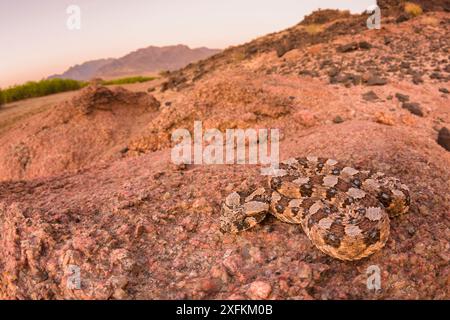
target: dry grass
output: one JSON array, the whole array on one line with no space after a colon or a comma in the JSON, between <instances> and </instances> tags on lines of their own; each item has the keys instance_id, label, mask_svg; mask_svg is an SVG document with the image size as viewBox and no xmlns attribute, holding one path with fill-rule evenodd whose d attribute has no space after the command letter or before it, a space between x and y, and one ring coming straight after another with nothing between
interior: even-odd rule
<instances>
[{"instance_id":1,"label":"dry grass","mask_svg":"<svg viewBox=\"0 0 450 320\"><path fill-rule=\"evenodd\" d=\"M246 57L245 52L242 50L235 50L232 54L232 61L236 63L239 62L244 61Z\"/></svg>"},{"instance_id":2,"label":"dry grass","mask_svg":"<svg viewBox=\"0 0 450 320\"><path fill-rule=\"evenodd\" d=\"M320 33L324 31L325 27L323 24L309 24L311 25L304 26L303 29L305 31L309 34L312 35Z\"/></svg>"},{"instance_id":3,"label":"dry grass","mask_svg":"<svg viewBox=\"0 0 450 320\"><path fill-rule=\"evenodd\" d=\"M423 17L420 22L426 25L435 27L439 25L440 20L434 17L428 16L427 17Z\"/></svg>"},{"instance_id":4,"label":"dry grass","mask_svg":"<svg viewBox=\"0 0 450 320\"><path fill-rule=\"evenodd\" d=\"M407 13L415 17L416 17L422 14L423 12L422 7L418 5L410 2L406 2L408 3L405 3L405 7L404 8L406 13Z\"/></svg>"}]
</instances>

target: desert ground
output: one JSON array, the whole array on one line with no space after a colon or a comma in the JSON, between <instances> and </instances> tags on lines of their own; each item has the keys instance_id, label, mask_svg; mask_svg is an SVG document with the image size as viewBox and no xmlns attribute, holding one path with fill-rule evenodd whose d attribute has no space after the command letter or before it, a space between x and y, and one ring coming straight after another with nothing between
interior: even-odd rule
<instances>
[{"instance_id":1,"label":"desert ground","mask_svg":"<svg viewBox=\"0 0 450 320\"><path fill-rule=\"evenodd\" d=\"M230 49L150 82L120 86L90 86L81 90L13 103L0 108L0 299L450 299L450 135L449 82L450 76L450 15L448 11L430 9L419 16L402 18L396 7L390 7L391 15L383 19L382 30L368 30L364 23L367 17L326 10L313 14L296 26ZM370 257L354 262L340 261L318 251L299 226L283 223L271 217L251 230L235 235L220 231L221 202L231 191L264 183L258 165L175 165L171 160L171 133L178 128L192 130L194 121L203 121L203 128L277 128L281 131L280 152L282 159L311 155L333 158L354 167L379 171L398 178L410 188L412 204L409 213L391 221L391 235L385 247ZM367 268L375 265L381 269L381 289L375 292L367 289ZM69 266L78 266L81 271L81 289L67 287Z\"/></svg>"}]
</instances>

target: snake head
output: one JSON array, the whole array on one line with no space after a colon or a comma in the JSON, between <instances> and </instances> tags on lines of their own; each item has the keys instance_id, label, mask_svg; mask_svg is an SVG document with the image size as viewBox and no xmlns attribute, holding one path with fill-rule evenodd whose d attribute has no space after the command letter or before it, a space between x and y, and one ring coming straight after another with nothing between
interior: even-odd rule
<instances>
[{"instance_id":1,"label":"snake head","mask_svg":"<svg viewBox=\"0 0 450 320\"><path fill-rule=\"evenodd\" d=\"M269 211L269 206L270 200L267 192L264 188L260 188L251 193L241 192L234 192L227 196L222 205L221 216L220 218L221 230L228 233L236 233L250 229L263 221Z\"/></svg>"},{"instance_id":2,"label":"snake head","mask_svg":"<svg viewBox=\"0 0 450 320\"><path fill-rule=\"evenodd\" d=\"M408 213L411 204L410 193L409 188L398 180L399 179L389 177L382 180L380 190L378 194L378 199L383 205L391 218L398 217Z\"/></svg>"}]
</instances>

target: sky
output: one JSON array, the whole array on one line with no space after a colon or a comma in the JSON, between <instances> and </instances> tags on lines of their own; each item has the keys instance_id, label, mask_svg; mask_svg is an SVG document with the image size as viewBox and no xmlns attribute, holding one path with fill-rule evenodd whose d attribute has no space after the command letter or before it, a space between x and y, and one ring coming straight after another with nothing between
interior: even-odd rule
<instances>
[{"instance_id":1,"label":"sky","mask_svg":"<svg viewBox=\"0 0 450 320\"><path fill-rule=\"evenodd\" d=\"M0 0L0 87L5 87L31 80L39 80L52 74L64 72L70 66L90 60L111 57L119 57L137 49L153 45L157 46L185 44L191 47L206 47L223 49L231 45L237 45L272 32L279 31L296 24L302 20L305 15L319 8L334 8L347 9L357 13L365 11L376 0L322 0L318 1L302 0L104 0ZM77 30L71 30L66 26L70 15L66 11L70 5L76 5L80 8L81 28Z\"/></svg>"}]
</instances>

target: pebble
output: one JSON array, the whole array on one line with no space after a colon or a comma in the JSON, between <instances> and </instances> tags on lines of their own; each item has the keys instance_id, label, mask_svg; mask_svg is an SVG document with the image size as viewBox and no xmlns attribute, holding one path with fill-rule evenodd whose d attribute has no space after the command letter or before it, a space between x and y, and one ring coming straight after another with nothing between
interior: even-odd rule
<instances>
[{"instance_id":1,"label":"pebble","mask_svg":"<svg viewBox=\"0 0 450 320\"><path fill-rule=\"evenodd\" d=\"M312 270L309 264L305 263L300 263L298 269L297 277L301 279L311 279L312 275Z\"/></svg>"},{"instance_id":2,"label":"pebble","mask_svg":"<svg viewBox=\"0 0 450 320\"><path fill-rule=\"evenodd\" d=\"M411 236L415 235L416 231L416 228L412 225L408 225L407 228L408 234Z\"/></svg>"},{"instance_id":3,"label":"pebble","mask_svg":"<svg viewBox=\"0 0 450 320\"><path fill-rule=\"evenodd\" d=\"M371 76L367 81L367 85L370 86L380 86L385 85L387 84L387 80L378 76Z\"/></svg>"},{"instance_id":4,"label":"pebble","mask_svg":"<svg viewBox=\"0 0 450 320\"><path fill-rule=\"evenodd\" d=\"M305 110L304 110L297 112L293 117L295 122L301 124L301 125L310 128L308 127L313 127L315 126L317 121L316 120L315 115L309 111Z\"/></svg>"},{"instance_id":5,"label":"pebble","mask_svg":"<svg viewBox=\"0 0 450 320\"><path fill-rule=\"evenodd\" d=\"M370 102L374 101L379 100L379 98L375 92L374 91L371 91L364 93L362 96L365 101L370 101Z\"/></svg>"},{"instance_id":6,"label":"pebble","mask_svg":"<svg viewBox=\"0 0 450 320\"><path fill-rule=\"evenodd\" d=\"M426 250L425 244L421 243L418 243L414 248L414 252L419 255L421 255L425 254Z\"/></svg>"},{"instance_id":7,"label":"pebble","mask_svg":"<svg viewBox=\"0 0 450 320\"><path fill-rule=\"evenodd\" d=\"M423 117L424 115L424 114L421 107L419 103L416 103L404 102L402 106L402 108L407 110L413 114L418 116Z\"/></svg>"},{"instance_id":8,"label":"pebble","mask_svg":"<svg viewBox=\"0 0 450 320\"><path fill-rule=\"evenodd\" d=\"M450 151L450 131L448 128L444 127L439 131L438 137L438 141L437 139L438 144L448 151Z\"/></svg>"},{"instance_id":9,"label":"pebble","mask_svg":"<svg viewBox=\"0 0 450 320\"><path fill-rule=\"evenodd\" d=\"M414 75L413 78L413 83L417 85L422 83L424 82L421 76L419 75Z\"/></svg>"},{"instance_id":10,"label":"pebble","mask_svg":"<svg viewBox=\"0 0 450 320\"><path fill-rule=\"evenodd\" d=\"M262 281L254 281L250 286L246 293L249 298L253 300L260 300L267 299L269 296L272 290L272 288L270 284L266 282Z\"/></svg>"},{"instance_id":11,"label":"pebble","mask_svg":"<svg viewBox=\"0 0 450 320\"><path fill-rule=\"evenodd\" d=\"M213 210L206 198L202 197L203 198L196 199L193 203L192 208L197 211L204 213L208 213L208 214L212 213Z\"/></svg>"},{"instance_id":12,"label":"pebble","mask_svg":"<svg viewBox=\"0 0 450 320\"><path fill-rule=\"evenodd\" d=\"M127 147L125 147L121 149L120 152L122 154L124 154L128 152L129 150L129 148Z\"/></svg>"},{"instance_id":13,"label":"pebble","mask_svg":"<svg viewBox=\"0 0 450 320\"><path fill-rule=\"evenodd\" d=\"M113 294L113 298L117 300L125 300L128 296L125 290L118 288L120 289L116 289Z\"/></svg>"},{"instance_id":14,"label":"pebble","mask_svg":"<svg viewBox=\"0 0 450 320\"><path fill-rule=\"evenodd\" d=\"M396 93L395 96L400 102L408 102L410 98L408 95L405 95L400 93Z\"/></svg>"},{"instance_id":15,"label":"pebble","mask_svg":"<svg viewBox=\"0 0 450 320\"><path fill-rule=\"evenodd\" d=\"M225 267L229 274L234 275L236 275L239 271L240 267L242 264L242 259L241 257L236 255L226 257L223 261L223 266Z\"/></svg>"},{"instance_id":16,"label":"pebble","mask_svg":"<svg viewBox=\"0 0 450 320\"><path fill-rule=\"evenodd\" d=\"M344 122L344 119L340 116L339 115L337 116L333 119L333 121L335 124L339 124Z\"/></svg>"}]
</instances>

